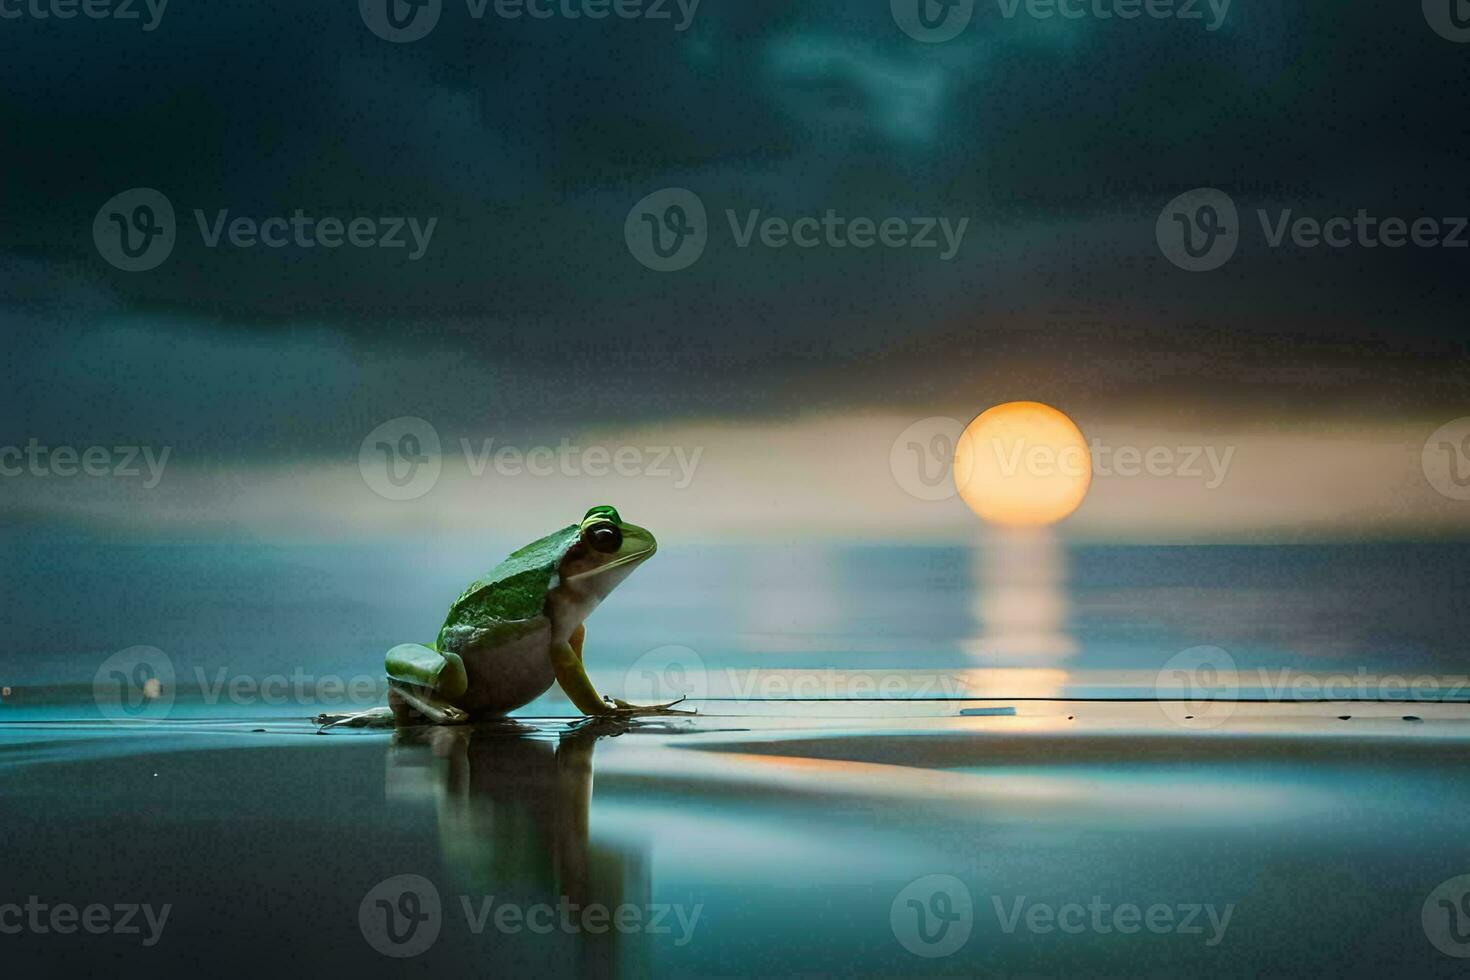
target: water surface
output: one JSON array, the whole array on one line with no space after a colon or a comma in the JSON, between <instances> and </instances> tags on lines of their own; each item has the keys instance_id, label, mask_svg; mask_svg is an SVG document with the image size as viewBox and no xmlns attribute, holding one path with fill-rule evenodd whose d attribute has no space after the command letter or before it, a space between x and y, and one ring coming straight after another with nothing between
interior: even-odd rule
<instances>
[{"instance_id":1,"label":"water surface","mask_svg":"<svg viewBox=\"0 0 1470 980\"><path fill-rule=\"evenodd\" d=\"M1177 548L1070 546L1047 540L996 547L666 547L593 617L586 651L595 681L609 693L693 692L701 714L627 729L578 728L554 692L502 724L439 731L317 733L312 714L377 703L384 646L431 636L449 598L505 549L460 541L354 543L158 542L9 530L4 585L8 630L0 662L0 859L7 870L0 905L169 907L157 935L24 930L0 937L7 962L30 973L424 975L1064 974L1290 975L1460 971L1429 939L1470 925L1432 898L1442 884L1466 872L1468 785L1460 776L1470 721L1463 681L1468 566L1459 548L1429 545ZM1430 703L1297 701L1278 680L1393 676L1433 678ZM1160 670L1201 645L1227 653L1233 698L1267 697L1266 703L1212 700L1218 675L1185 700L1156 703ZM108 659L137 646L161 655L173 683L117 665Z\"/></svg>"}]
</instances>

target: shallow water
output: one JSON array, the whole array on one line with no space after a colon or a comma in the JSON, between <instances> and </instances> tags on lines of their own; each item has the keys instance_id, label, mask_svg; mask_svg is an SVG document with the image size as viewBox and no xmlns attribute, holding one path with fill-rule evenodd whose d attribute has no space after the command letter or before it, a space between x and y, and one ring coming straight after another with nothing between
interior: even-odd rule
<instances>
[{"instance_id":1,"label":"shallow water","mask_svg":"<svg viewBox=\"0 0 1470 980\"><path fill-rule=\"evenodd\" d=\"M1396 706L1363 706L1345 723L1324 707L1247 706L1214 730L1183 732L1152 705L1019 705L1014 716L962 717L956 704L704 704L701 715L614 734L541 719L494 727L314 735L308 725L271 718L119 725L47 723L0 725L6 891L17 902L170 906L158 933L63 936L34 930L4 939L8 963L54 972L206 972L214 977L325 973L518 975L576 970L590 975L917 974L1256 974L1459 973L1462 964L1433 948L1419 919L1438 884L1465 872L1470 785L1457 777L1470 733L1470 708L1430 704L1410 723Z\"/></svg>"},{"instance_id":2,"label":"shallow water","mask_svg":"<svg viewBox=\"0 0 1470 980\"><path fill-rule=\"evenodd\" d=\"M0 666L1 930L36 903L38 920L0 936L7 963L42 973L377 974L867 974L1339 974L1461 971L1429 938L1451 943L1470 919L1434 889L1469 870L1470 786L1459 775L1470 729L1463 653L1470 568L1459 549L1426 545L1251 548L1068 547L1050 540L998 548L666 548L593 617L586 650L598 686L636 697L693 693L701 714L622 730L574 729L554 692L497 726L403 733L317 732L310 715L379 703L382 648L431 634L447 600L499 550L445 542L321 546L234 542L147 544L83 535L8 531L4 585L8 632ZM1427 703L1298 703L1294 681L1368 677L1370 698L1385 675L1432 678ZM54 908L169 907L160 927L57 934ZM1161 668L1201 644L1221 648L1234 668L1223 687L1213 662L1183 700L1156 703ZM153 651L119 667L119 650Z\"/></svg>"},{"instance_id":3,"label":"shallow water","mask_svg":"<svg viewBox=\"0 0 1470 980\"><path fill-rule=\"evenodd\" d=\"M1408 689L1415 678L1464 676L1463 639L1470 631L1470 557L1458 544L1219 547L1079 546L1038 538L984 547L662 547L588 622L588 666L598 684L647 697L657 693L755 697L1152 696L1156 673L1179 652L1204 645L1221 648L1240 672L1238 694L1291 693L1295 671L1342 679L1396 675ZM21 707L20 689L75 684L82 703L107 657L138 645L156 648L172 662L182 710L197 700L203 712L334 707L379 703L381 690L316 698L317 683L372 685L380 678L383 651L395 642L432 639L451 598L513 544L438 539L330 545L218 540L147 542L78 533L14 529L3 532L5 636L0 643L0 684L13 688L7 707ZM1434 697L1468 697L1464 684L1444 683L1426 692ZM904 671L917 676L879 690L876 681ZM555 695L532 712L566 707Z\"/></svg>"}]
</instances>

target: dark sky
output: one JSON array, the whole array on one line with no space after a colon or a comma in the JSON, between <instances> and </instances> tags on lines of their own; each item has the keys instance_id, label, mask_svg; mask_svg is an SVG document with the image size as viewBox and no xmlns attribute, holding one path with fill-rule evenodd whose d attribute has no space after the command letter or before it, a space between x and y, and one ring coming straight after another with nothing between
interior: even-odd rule
<instances>
[{"instance_id":1,"label":"dark sky","mask_svg":"<svg viewBox=\"0 0 1470 980\"><path fill-rule=\"evenodd\" d=\"M1470 48L1434 34L1417 3L1236 0L1219 30L1175 19L1044 21L1002 17L990 0L955 41L923 45L899 31L885 0L703 0L685 32L669 21L471 18L463 0L449 0L427 38L395 45L372 34L350 0L172 0L154 31L119 20L0 19L0 320L11 365L4 417L18 439L150 438L208 454L271 455L345 450L382 418L419 413L453 429L534 430L583 422L778 417L815 410L902 409L1035 397L1078 409L1148 411L1177 422L1228 416L1412 417L1456 412L1467 403L1465 316L1470 248L1268 248L1254 212L1447 218L1470 213ZM726 228L725 209L794 218L831 209L844 216L969 218L961 250L949 262L926 250L737 247ZM414 262L400 249L206 248L195 226L194 208L211 215L438 218L427 253ZM624 216L642 196L671 185L694 190L710 212L709 247L690 269L659 274L633 260L623 238ZM1223 189L1241 210L1238 254L1214 272L1183 272L1161 255L1154 220L1173 196L1203 185ZM109 266L93 243L92 220L107 199L133 186L159 189L178 212L178 244L159 268L131 274Z\"/></svg>"}]
</instances>

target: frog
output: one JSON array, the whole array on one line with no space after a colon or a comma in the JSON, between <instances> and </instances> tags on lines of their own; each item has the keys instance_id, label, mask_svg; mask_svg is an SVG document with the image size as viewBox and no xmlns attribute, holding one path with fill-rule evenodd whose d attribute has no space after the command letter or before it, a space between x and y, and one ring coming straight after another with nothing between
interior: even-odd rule
<instances>
[{"instance_id":1,"label":"frog","mask_svg":"<svg viewBox=\"0 0 1470 980\"><path fill-rule=\"evenodd\" d=\"M685 699L643 706L600 695L584 670L585 620L635 569L655 554L658 545L652 532L624 520L614 506L600 505L588 509L582 518L515 551L470 585L454 600L433 644L401 643L386 651L389 706L397 725L465 723L504 716L538 698L556 684L584 716L624 718L650 714L694 714L674 708Z\"/></svg>"}]
</instances>

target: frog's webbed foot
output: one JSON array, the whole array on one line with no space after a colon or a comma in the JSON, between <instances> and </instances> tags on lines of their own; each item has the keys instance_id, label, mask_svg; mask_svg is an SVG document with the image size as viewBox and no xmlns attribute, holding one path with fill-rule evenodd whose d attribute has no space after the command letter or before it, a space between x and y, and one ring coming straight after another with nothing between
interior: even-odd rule
<instances>
[{"instance_id":1,"label":"frog's webbed foot","mask_svg":"<svg viewBox=\"0 0 1470 980\"><path fill-rule=\"evenodd\" d=\"M318 725L322 732L337 728L392 728L395 724L395 717L391 707L381 706L358 712L344 713L324 713L317 715L312 722Z\"/></svg>"},{"instance_id":2,"label":"frog's webbed foot","mask_svg":"<svg viewBox=\"0 0 1470 980\"><path fill-rule=\"evenodd\" d=\"M422 723L445 725L466 723L470 716L462 709L436 697L431 691L418 686L404 683L390 678L389 705L399 725Z\"/></svg>"},{"instance_id":3,"label":"frog's webbed foot","mask_svg":"<svg viewBox=\"0 0 1470 980\"><path fill-rule=\"evenodd\" d=\"M686 697L681 697L673 701L655 705L636 705L620 699L611 697L604 697L603 701L612 706L614 710L610 713L617 717L625 717L645 715L697 715L697 710L677 710L675 706L685 701Z\"/></svg>"}]
</instances>

